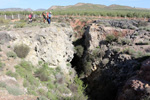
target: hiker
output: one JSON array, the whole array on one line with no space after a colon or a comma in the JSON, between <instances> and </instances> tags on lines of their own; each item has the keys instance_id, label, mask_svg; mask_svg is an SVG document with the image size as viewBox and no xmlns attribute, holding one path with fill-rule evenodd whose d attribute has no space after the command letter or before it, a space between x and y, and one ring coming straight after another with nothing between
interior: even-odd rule
<instances>
[{"instance_id":1,"label":"hiker","mask_svg":"<svg viewBox=\"0 0 150 100\"><path fill-rule=\"evenodd\" d=\"M47 19L45 13L44 12L42 13L43 19L44 24L46 19Z\"/></svg>"},{"instance_id":2,"label":"hiker","mask_svg":"<svg viewBox=\"0 0 150 100\"><path fill-rule=\"evenodd\" d=\"M32 23L32 19L33 15L31 12L28 17L29 19L29 23Z\"/></svg>"},{"instance_id":3,"label":"hiker","mask_svg":"<svg viewBox=\"0 0 150 100\"><path fill-rule=\"evenodd\" d=\"M51 22L51 12L48 12L47 15L47 19L49 25Z\"/></svg>"}]
</instances>

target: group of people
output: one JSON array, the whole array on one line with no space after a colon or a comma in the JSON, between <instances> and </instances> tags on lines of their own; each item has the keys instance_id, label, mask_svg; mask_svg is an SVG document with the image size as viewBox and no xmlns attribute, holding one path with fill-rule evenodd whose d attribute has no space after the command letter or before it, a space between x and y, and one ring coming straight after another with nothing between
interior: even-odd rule
<instances>
[{"instance_id":1,"label":"group of people","mask_svg":"<svg viewBox=\"0 0 150 100\"><path fill-rule=\"evenodd\" d=\"M44 24L47 19L48 24L52 23L51 22L51 12L46 12L46 15L44 12L42 13L43 19Z\"/></svg>"},{"instance_id":2,"label":"group of people","mask_svg":"<svg viewBox=\"0 0 150 100\"><path fill-rule=\"evenodd\" d=\"M45 12L42 13L43 19L44 24L47 20L48 24L52 23L51 22L51 12L49 12L43 13ZM34 12L31 12L28 17L29 21L29 23L32 23L33 13Z\"/></svg>"}]
</instances>

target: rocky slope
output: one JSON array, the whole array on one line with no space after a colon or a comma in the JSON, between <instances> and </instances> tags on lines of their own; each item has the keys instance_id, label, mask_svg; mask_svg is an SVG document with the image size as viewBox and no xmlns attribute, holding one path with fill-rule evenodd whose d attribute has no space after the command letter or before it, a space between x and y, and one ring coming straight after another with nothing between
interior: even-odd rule
<instances>
[{"instance_id":1,"label":"rocky slope","mask_svg":"<svg viewBox=\"0 0 150 100\"><path fill-rule=\"evenodd\" d=\"M68 27L64 28L58 25L59 26L54 25L53 27L43 28L44 29L39 29L39 27L30 28L16 29L12 31L6 32L0 32L1 42L4 42L3 46L2 44L1 46L3 53L4 51L6 55L7 54L7 50L4 50L2 49L6 47L5 43L6 43L12 47L12 49L17 45L24 44L30 47L30 51L28 55L25 59L25 60L30 61L32 61L33 65L37 65L39 61L41 61L48 62L50 67L55 67L59 66L67 72L66 65L67 61L69 63L73 57L73 52L74 54L73 47L71 38L73 31ZM3 55L2 56L3 58Z\"/></svg>"},{"instance_id":2,"label":"rocky slope","mask_svg":"<svg viewBox=\"0 0 150 100\"><path fill-rule=\"evenodd\" d=\"M146 91L145 94L144 95L141 91L140 97L134 92L137 91L138 87L144 87L143 84L149 84L149 82L143 83L142 83L141 79L140 82L132 79L133 76L137 75L137 71L140 70L140 67L145 59L148 59L150 55L150 30L149 32L150 24L148 23L143 21L133 20L97 20L85 28L85 32L82 38L78 40L74 43L76 47L75 48L77 52L72 62L73 65L76 66L77 71L80 76L88 85L87 92L91 100L116 100L114 99L122 100L139 100L148 93ZM121 99L120 95L121 91L123 91L121 95L126 99ZM140 88L145 92L147 88ZM131 99L127 99L127 98L131 96L132 94ZM124 85L126 81L128 85ZM127 80L130 78L131 78L128 82ZM134 96L138 96L134 98L132 98ZM146 73L142 71L141 73ZM124 86L124 90L122 87ZM133 90L134 88L134 91L130 91ZM77 63L74 62L79 62Z\"/></svg>"}]
</instances>

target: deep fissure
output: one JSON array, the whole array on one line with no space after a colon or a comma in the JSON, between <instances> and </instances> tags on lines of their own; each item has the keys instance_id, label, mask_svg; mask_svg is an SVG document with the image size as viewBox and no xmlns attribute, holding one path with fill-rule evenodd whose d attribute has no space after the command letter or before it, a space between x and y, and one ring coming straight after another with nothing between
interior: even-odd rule
<instances>
[{"instance_id":1,"label":"deep fissure","mask_svg":"<svg viewBox=\"0 0 150 100\"><path fill-rule=\"evenodd\" d=\"M117 49L112 51L111 46L116 45L116 40L104 41L100 41L99 45L100 46L95 49L99 50L103 49L103 46L106 46L107 50L104 50L104 53L106 53L101 57L101 54L103 52L96 52L96 55L93 54L93 51L89 51L89 42L91 37L89 35L95 33L89 33L90 29L91 26L89 25L84 27L86 27L86 29L82 37L73 43L77 52L74 55L74 57L71 63L72 65L75 69L80 78L84 81L84 83L88 85L88 86L85 92L89 96L89 100L114 100L118 99L124 86L128 79L129 79L132 77L137 75L136 71L140 70L140 68L142 64L143 61L149 58L149 56L145 56L137 58L133 57L130 58L132 59L127 59L123 60L119 58L121 56L119 55L124 55L124 52L120 52L118 54ZM85 68L88 66L89 67L93 66L92 64L95 60L96 59L100 58L100 56L102 59L96 66L97 66L97 69L93 71L89 71L89 69ZM85 38L87 38L88 37L84 35L88 35L89 40L88 42L86 41L85 43ZM132 53L130 51L126 51L125 53L129 55ZM108 62L104 65L103 61L107 61L108 58ZM125 45L128 43L124 42L123 41L123 45ZM118 26L116 27L120 27L122 26ZM112 34L116 34L115 32ZM98 27L101 28L103 27ZM95 30L97 29L92 29ZM136 31L139 32L141 31Z\"/></svg>"}]
</instances>

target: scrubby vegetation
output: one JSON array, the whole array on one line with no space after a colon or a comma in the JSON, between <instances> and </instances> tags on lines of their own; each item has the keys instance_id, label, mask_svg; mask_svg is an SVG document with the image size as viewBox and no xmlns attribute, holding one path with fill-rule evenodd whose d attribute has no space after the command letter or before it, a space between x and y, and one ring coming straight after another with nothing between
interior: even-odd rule
<instances>
[{"instance_id":1,"label":"scrubby vegetation","mask_svg":"<svg viewBox=\"0 0 150 100\"><path fill-rule=\"evenodd\" d=\"M117 41L118 38L114 35L112 34L106 36L106 41L110 43L114 41Z\"/></svg>"},{"instance_id":2,"label":"scrubby vegetation","mask_svg":"<svg viewBox=\"0 0 150 100\"><path fill-rule=\"evenodd\" d=\"M81 57L83 54L84 49L83 46L79 45L75 47L75 49L77 56Z\"/></svg>"},{"instance_id":3,"label":"scrubby vegetation","mask_svg":"<svg viewBox=\"0 0 150 100\"><path fill-rule=\"evenodd\" d=\"M11 21L10 20L6 20L2 18L0 18L0 24L7 24Z\"/></svg>"},{"instance_id":4,"label":"scrubby vegetation","mask_svg":"<svg viewBox=\"0 0 150 100\"><path fill-rule=\"evenodd\" d=\"M83 100L87 99L87 98L84 93L84 91L86 87L80 79L76 76L73 82L72 82L66 78L64 76L59 67L54 69L48 67L48 63L40 62L38 66L39 66L39 68L32 65L32 63L24 60L22 60L19 64L15 66L16 72L8 71L6 74L9 76L14 77L17 79L23 78L23 85L26 89L27 87L27 93L31 95L34 95L39 97L39 100L43 100L43 98L45 98L44 100L65 100L77 100L75 99ZM7 87L6 89L8 90L10 94L17 95L23 94L22 93L21 91L18 87L18 90L15 89L15 87L9 88L11 87ZM5 84L2 84L1 82L0 87L1 87L6 88ZM70 87L70 85L72 85L75 87ZM64 96L66 95L71 95L69 96ZM13 88L13 92L12 90Z\"/></svg>"},{"instance_id":5,"label":"scrubby vegetation","mask_svg":"<svg viewBox=\"0 0 150 100\"><path fill-rule=\"evenodd\" d=\"M26 23L24 22L20 22L22 23L15 23L17 24L13 27L16 28L21 28L25 27Z\"/></svg>"},{"instance_id":6,"label":"scrubby vegetation","mask_svg":"<svg viewBox=\"0 0 150 100\"><path fill-rule=\"evenodd\" d=\"M28 54L30 50L30 48L25 44L19 44L21 45L16 45L14 48L14 52L16 53L18 57L23 58L25 58Z\"/></svg>"},{"instance_id":7,"label":"scrubby vegetation","mask_svg":"<svg viewBox=\"0 0 150 100\"><path fill-rule=\"evenodd\" d=\"M1 62L1 59L0 61L0 69L3 68L5 64Z\"/></svg>"},{"instance_id":8,"label":"scrubby vegetation","mask_svg":"<svg viewBox=\"0 0 150 100\"><path fill-rule=\"evenodd\" d=\"M9 52L7 52L7 57L10 57L15 59L17 56L15 52L11 51Z\"/></svg>"},{"instance_id":9,"label":"scrubby vegetation","mask_svg":"<svg viewBox=\"0 0 150 100\"><path fill-rule=\"evenodd\" d=\"M5 88L8 92L9 94L17 96L17 95L21 95L24 94L22 90L21 90L16 86L15 85L11 86L7 85L8 84L4 82L0 82L0 88Z\"/></svg>"}]
</instances>

